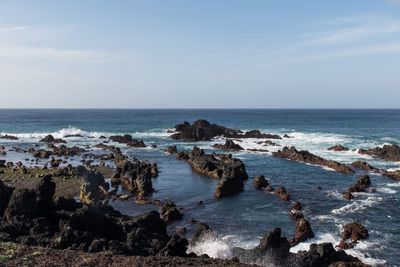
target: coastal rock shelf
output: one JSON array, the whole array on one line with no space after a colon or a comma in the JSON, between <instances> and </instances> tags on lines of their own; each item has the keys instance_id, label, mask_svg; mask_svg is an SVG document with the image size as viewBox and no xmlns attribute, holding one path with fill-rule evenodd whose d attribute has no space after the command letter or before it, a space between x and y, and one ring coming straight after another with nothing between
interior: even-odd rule
<instances>
[{"instance_id":1,"label":"coastal rock shelf","mask_svg":"<svg viewBox=\"0 0 400 267\"><path fill-rule=\"evenodd\" d=\"M346 165L332 160L327 160L304 150L299 151L294 147L284 147L283 149L272 153L274 156L278 157L306 163L311 164L328 167L342 173L349 174L355 173L353 169Z\"/></svg>"},{"instance_id":2,"label":"coastal rock shelf","mask_svg":"<svg viewBox=\"0 0 400 267\"><path fill-rule=\"evenodd\" d=\"M189 141L209 141L213 138L218 136L222 136L228 138L253 138L276 139L283 139L278 135L262 133L258 130L253 130L246 132L239 130L229 128L219 125L211 123L205 120L196 120L192 125L188 122L176 125L175 128L176 133L172 134L171 138L178 140Z\"/></svg>"},{"instance_id":3,"label":"coastal rock shelf","mask_svg":"<svg viewBox=\"0 0 400 267\"><path fill-rule=\"evenodd\" d=\"M215 190L215 197L218 198L229 196L237 193L243 191L243 180L249 179L244 164L241 160L234 158L229 154L206 154L203 149L196 147L195 146L191 152L180 151L178 153L175 147L171 147L166 150L177 154L177 158L187 161L192 166L193 170L200 174L205 175L211 178L218 179L219 181Z\"/></svg>"}]
</instances>

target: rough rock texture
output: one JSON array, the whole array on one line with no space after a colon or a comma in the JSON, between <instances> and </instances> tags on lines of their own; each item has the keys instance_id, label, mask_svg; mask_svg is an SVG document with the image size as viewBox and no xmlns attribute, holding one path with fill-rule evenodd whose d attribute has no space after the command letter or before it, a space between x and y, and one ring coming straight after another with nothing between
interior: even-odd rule
<instances>
[{"instance_id":1,"label":"rough rock texture","mask_svg":"<svg viewBox=\"0 0 400 267\"><path fill-rule=\"evenodd\" d=\"M213 145L214 148L226 150L231 150L235 151L239 150L243 150L243 148L239 145L234 143L232 140L228 139L227 139L225 143L226 144L217 144Z\"/></svg>"},{"instance_id":2,"label":"rough rock texture","mask_svg":"<svg viewBox=\"0 0 400 267\"><path fill-rule=\"evenodd\" d=\"M146 147L145 143L141 140L133 139L131 135L126 134L124 135L120 135L110 136L109 139L114 142L121 143L125 144L131 147Z\"/></svg>"},{"instance_id":3,"label":"rough rock texture","mask_svg":"<svg viewBox=\"0 0 400 267\"><path fill-rule=\"evenodd\" d=\"M177 154L178 152L177 147L175 146L171 146L167 147L164 151L169 154Z\"/></svg>"},{"instance_id":4,"label":"rough rock texture","mask_svg":"<svg viewBox=\"0 0 400 267\"><path fill-rule=\"evenodd\" d=\"M215 191L215 196L218 198L228 196L243 191L243 180L248 179L248 176L244 164L241 160L234 158L229 154L205 154L204 150L194 146L192 152L188 153L182 151L178 153L177 157L186 161L191 164L193 170L199 173L215 179L220 179Z\"/></svg>"},{"instance_id":5,"label":"rough rock texture","mask_svg":"<svg viewBox=\"0 0 400 267\"><path fill-rule=\"evenodd\" d=\"M249 131L245 133L239 130L227 128L216 124L212 124L205 120L196 120L192 125L187 122L182 123L175 126L176 133L172 134L171 138L178 140L189 141L208 141L217 136L223 136L227 138L256 138L277 139L281 139L281 137L277 135L266 134L256 130Z\"/></svg>"},{"instance_id":6,"label":"rough rock texture","mask_svg":"<svg viewBox=\"0 0 400 267\"><path fill-rule=\"evenodd\" d=\"M371 149L366 150L364 149L359 149L358 153L360 154L364 154L374 156L385 160L392 161L400 161L400 147L397 145L393 144L391 145L385 145L382 147L378 147Z\"/></svg>"},{"instance_id":7,"label":"rough rock texture","mask_svg":"<svg viewBox=\"0 0 400 267\"><path fill-rule=\"evenodd\" d=\"M47 135L47 136L43 138L38 142L50 143L48 144L53 143L66 143L66 141L62 139L57 139L55 138L51 135Z\"/></svg>"},{"instance_id":8,"label":"rough rock texture","mask_svg":"<svg viewBox=\"0 0 400 267\"><path fill-rule=\"evenodd\" d=\"M166 222L171 222L173 221L182 219L183 217L182 213L178 210L174 202L168 202L163 205L160 210L160 215L162 219Z\"/></svg>"},{"instance_id":9,"label":"rough rock texture","mask_svg":"<svg viewBox=\"0 0 400 267\"><path fill-rule=\"evenodd\" d=\"M359 160L352 163L351 166L355 168L364 170L368 172L379 172L379 169L374 167L366 162L362 161Z\"/></svg>"},{"instance_id":10,"label":"rough rock texture","mask_svg":"<svg viewBox=\"0 0 400 267\"><path fill-rule=\"evenodd\" d=\"M347 151L350 149L341 145L334 145L336 146L329 147L328 150L333 151Z\"/></svg>"},{"instance_id":11,"label":"rough rock texture","mask_svg":"<svg viewBox=\"0 0 400 267\"><path fill-rule=\"evenodd\" d=\"M285 187L279 187L275 189L274 194L278 196L281 200L285 201L289 201L290 199L290 194L286 191Z\"/></svg>"},{"instance_id":12,"label":"rough rock texture","mask_svg":"<svg viewBox=\"0 0 400 267\"><path fill-rule=\"evenodd\" d=\"M0 135L0 139L11 140L18 140L18 137L11 135L5 134L7 135Z\"/></svg>"},{"instance_id":13,"label":"rough rock texture","mask_svg":"<svg viewBox=\"0 0 400 267\"><path fill-rule=\"evenodd\" d=\"M301 242L303 242L314 237L314 234L311 228L311 226L309 222L305 219L303 218L301 218L297 220L294 236L290 243L292 247L293 246L294 246Z\"/></svg>"},{"instance_id":14,"label":"rough rock texture","mask_svg":"<svg viewBox=\"0 0 400 267\"><path fill-rule=\"evenodd\" d=\"M117 169L112 178L112 184L120 184L128 190L141 196L145 196L149 195L154 192L152 184L152 178L155 178L158 174L157 165L148 162L135 159L130 160L117 161Z\"/></svg>"},{"instance_id":15,"label":"rough rock texture","mask_svg":"<svg viewBox=\"0 0 400 267\"><path fill-rule=\"evenodd\" d=\"M369 188L371 184L370 178L368 175L364 175L362 176L358 176L357 178L357 182L352 186L347 189L347 191L343 192L342 195L346 200L350 200L354 198L353 192L366 192L368 188Z\"/></svg>"},{"instance_id":16,"label":"rough rock texture","mask_svg":"<svg viewBox=\"0 0 400 267\"><path fill-rule=\"evenodd\" d=\"M112 254L139 255L186 256L187 240L180 237L167 235L165 222L161 219L159 213L154 211L135 217L124 216L109 206L92 206L78 203L73 199L60 198L53 200L55 185L50 176L46 176L35 190L23 189L5 189L13 192L8 199L8 195L2 195L2 205L6 207L1 218L0 231L0 240L4 242L15 242L30 245L37 245L54 248L63 249L69 248L75 250L96 252L97 251L107 251Z\"/></svg>"},{"instance_id":17,"label":"rough rock texture","mask_svg":"<svg viewBox=\"0 0 400 267\"><path fill-rule=\"evenodd\" d=\"M395 170L397 171L385 171L384 174L385 176L389 177L398 181L400 181L400 170Z\"/></svg>"},{"instance_id":18,"label":"rough rock texture","mask_svg":"<svg viewBox=\"0 0 400 267\"><path fill-rule=\"evenodd\" d=\"M106 183L102 174L97 171L94 171L83 166L78 166L76 169L76 174L83 178L83 180L80 191L80 201L85 204L93 204L97 203L104 198L108 191L109 187L108 183Z\"/></svg>"},{"instance_id":19,"label":"rough rock texture","mask_svg":"<svg viewBox=\"0 0 400 267\"><path fill-rule=\"evenodd\" d=\"M261 189L259 190L267 188L269 184L265 177L266 176L257 176L253 178L253 186L257 189Z\"/></svg>"},{"instance_id":20,"label":"rough rock texture","mask_svg":"<svg viewBox=\"0 0 400 267\"><path fill-rule=\"evenodd\" d=\"M368 231L364 226L359 223L355 222L351 223L350 223L343 226L342 240L346 240L351 238L352 241L356 241L368 238Z\"/></svg>"},{"instance_id":21,"label":"rough rock texture","mask_svg":"<svg viewBox=\"0 0 400 267\"><path fill-rule=\"evenodd\" d=\"M368 267L368 265L364 264L358 259L352 256L348 255L343 251L336 251L331 243L323 243L319 244L311 244L309 252L302 251L298 253L298 254L301 259L301 266L308 267L326 267L330 266L330 267L334 266L353 267Z\"/></svg>"},{"instance_id":22,"label":"rough rock texture","mask_svg":"<svg viewBox=\"0 0 400 267\"><path fill-rule=\"evenodd\" d=\"M284 147L283 149L276 152L273 152L273 155L279 157L306 163L324 166L331 168L339 172L349 174L354 172L350 167L344 164L331 160L327 160L313 154L307 151L301 150L303 151L299 151L294 147Z\"/></svg>"}]
</instances>

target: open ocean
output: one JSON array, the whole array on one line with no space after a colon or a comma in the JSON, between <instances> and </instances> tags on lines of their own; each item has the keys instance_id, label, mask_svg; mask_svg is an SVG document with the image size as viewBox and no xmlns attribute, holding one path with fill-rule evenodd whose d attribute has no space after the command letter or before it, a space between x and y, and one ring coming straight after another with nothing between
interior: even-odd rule
<instances>
[{"instance_id":1,"label":"open ocean","mask_svg":"<svg viewBox=\"0 0 400 267\"><path fill-rule=\"evenodd\" d=\"M195 144L208 151L216 151L210 145L223 142L221 138L210 142L187 143L170 139L167 131L183 121L191 122L201 118L227 127L245 130L258 129L263 132L282 135L287 134L294 138L275 140L281 147L267 147L272 152L287 146L294 146L298 149L304 149L322 157L348 163L358 160L366 161L376 167L393 170L400 169L400 162L391 162L360 155L356 151L340 152L327 151L328 147L339 144L355 149L376 147L387 143L400 144L400 110L205 110L27 110L10 110L0 109L0 134L11 134L20 137L18 141L0 140L0 144L9 147L16 144L29 147L48 134L61 138L73 134L80 134L86 138L67 138L68 145L83 145L100 143L100 135L130 134L135 138L144 140L147 145L155 144L158 148L131 148L121 145L122 151L133 157L155 161L160 169L160 176L153 180L153 187L158 191L152 195L154 199L171 200L184 207L185 219L170 226L174 228L194 218L209 225L220 234L191 249L197 253L206 253L214 257L230 257L229 249L235 246L247 248L254 247L265 233L276 227L282 228L283 234L289 238L293 235L295 223L288 215L289 205L271 194L258 191L253 188L251 180L255 175L265 175L274 187L285 186L291 195L291 200L300 200L305 208L304 215L310 222L317 237L290 249L294 251L308 248L311 242L328 242L339 243L341 226L356 219L369 230L370 237L347 252L374 266L400 266L400 182L379 175L371 175L372 186L378 190L374 193L360 193L354 201L343 200L340 194L356 181L356 175L341 174L325 168L274 157L269 154L245 151L233 152L234 156L243 160L250 178L245 184L245 192L218 200L214 199L213 194L217 181L194 173L188 164L164 153L163 148L174 144L180 149L191 149ZM127 214L137 214L156 207L136 205L132 202L113 202L114 207ZM22 162L27 155L11 152L0 158ZM245 140L239 144L245 148L263 148L254 140ZM200 200L204 201L204 206L195 205Z\"/></svg>"}]
</instances>

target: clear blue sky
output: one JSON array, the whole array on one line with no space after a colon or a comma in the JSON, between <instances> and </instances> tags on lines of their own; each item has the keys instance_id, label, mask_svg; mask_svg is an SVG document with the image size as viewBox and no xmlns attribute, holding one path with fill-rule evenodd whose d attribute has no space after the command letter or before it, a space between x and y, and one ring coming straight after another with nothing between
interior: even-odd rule
<instances>
[{"instance_id":1,"label":"clear blue sky","mask_svg":"<svg viewBox=\"0 0 400 267\"><path fill-rule=\"evenodd\" d=\"M100 0L72 1L13 1L0 1L0 107L9 108L238 108L400 108L400 0L338 0L332 1L258 0L180 0L104 1Z\"/></svg>"}]
</instances>

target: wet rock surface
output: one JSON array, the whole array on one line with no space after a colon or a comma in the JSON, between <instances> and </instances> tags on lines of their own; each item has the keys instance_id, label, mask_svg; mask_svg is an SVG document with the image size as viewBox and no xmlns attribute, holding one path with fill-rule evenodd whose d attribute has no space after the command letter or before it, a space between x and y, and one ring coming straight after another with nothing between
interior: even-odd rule
<instances>
[{"instance_id":1,"label":"wet rock surface","mask_svg":"<svg viewBox=\"0 0 400 267\"><path fill-rule=\"evenodd\" d=\"M381 171L379 169L374 167L366 162L362 161L356 161L352 163L351 166L358 169L361 169L368 172L377 172Z\"/></svg>"},{"instance_id":2,"label":"wet rock surface","mask_svg":"<svg viewBox=\"0 0 400 267\"><path fill-rule=\"evenodd\" d=\"M55 138L51 135L47 135L47 136L43 138L38 142L42 142L50 144L55 143L66 143L66 141L62 139L57 139Z\"/></svg>"},{"instance_id":3,"label":"wet rock surface","mask_svg":"<svg viewBox=\"0 0 400 267\"><path fill-rule=\"evenodd\" d=\"M240 130L228 128L220 125L215 124L211 124L210 122L201 119L196 121L191 124L189 122L185 122L181 124L176 125L175 128L176 133L172 134L171 138L178 140L187 141L208 141L217 136L222 136L228 138L254 138L277 139L281 139L281 137L277 135L268 134L262 133L258 130L254 130L250 131L244 133Z\"/></svg>"},{"instance_id":4,"label":"wet rock surface","mask_svg":"<svg viewBox=\"0 0 400 267\"><path fill-rule=\"evenodd\" d=\"M134 138L130 135L126 134L124 135L118 135L110 136L109 139L114 142L125 144L130 147L146 147L145 143L141 140L133 139Z\"/></svg>"},{"instance_id":5,"label":"wet rock surface","mask_svg":"<svg viewBox=\"0 0 400 267\"><path fill-rule=\"evenodd\" d=\"M350 174L355 172L350 167L346 165L332 160L328 160L315 155L307 151L303 150L299 151L294 147L284 147L283 149L273 153L274 156L288 159L292 160L311 164L328 167L342 173Z\"/></svg>"},{"instance_id":6,"label":"wet rock surface","mask_svg":"<svg viewBox=\"0 0 400 267\"><path fill-rule=\"evenodd\" d=\"M240 145L236 144L231 140L228 139L224 144L216 144L212 146L215 148L225 150L230 150L234 151L243 150L243 149Z\"/></svg>"},{"instance_id":7,"label":"wet rock surface","mask_svg":"<svg viewBox=\"0 0 400 267\"><path fill-rule=\"evenodd\" d=\"M182 151L177 154L177 158L185 160L191 165L193 170L200 174L208 176L208 177L220 180L215 191L215 197L219 198L232 195L239 192L243 191L243 180L249 179L244 164L241 160L234 158L229 154L207 154L201 149L195 146L190 153Z\"/></svg>"},{"instance_id":8,"label":"wet rock surface","mask_svg":"<svg viewBox=\"0 0 400 267\"><path fill-rule=\"evenodd\" d=\"M334 145L336 146L329 147L328 150L333 151L348 151L349 149L350 148L340 145Z\"/></svg>"},{"instance_id":9,"label":"wet rock surface","mask_svg":"<svg viewBox=\"0 0 400 267\"><path fill-rule=\"evenodd\" d=\"M382 147L378 147L370 149L364 150L366 149L359 149L358 153L360 154L364 154L380 158L385 160L392 161L400 161L400 147L397 145L393 144L391 145L385 145Z\"/></svg>"},{"instance_id":10,"label":"wet rock surface","mask_svg":"<svg viewBox=\"0 0 400 267\"><path fill-rule=\"evenodd\" d=\"M364 175L362 176L358 176L357 178L357 182L352 186L347 189L347 191L342 193L342 195L345 199L350 200L354 198L354 195L351 193L358 192L366 192L368 188L369 188L371 184L370 178L368 175Z\"/></svg>"}]
</instances>

